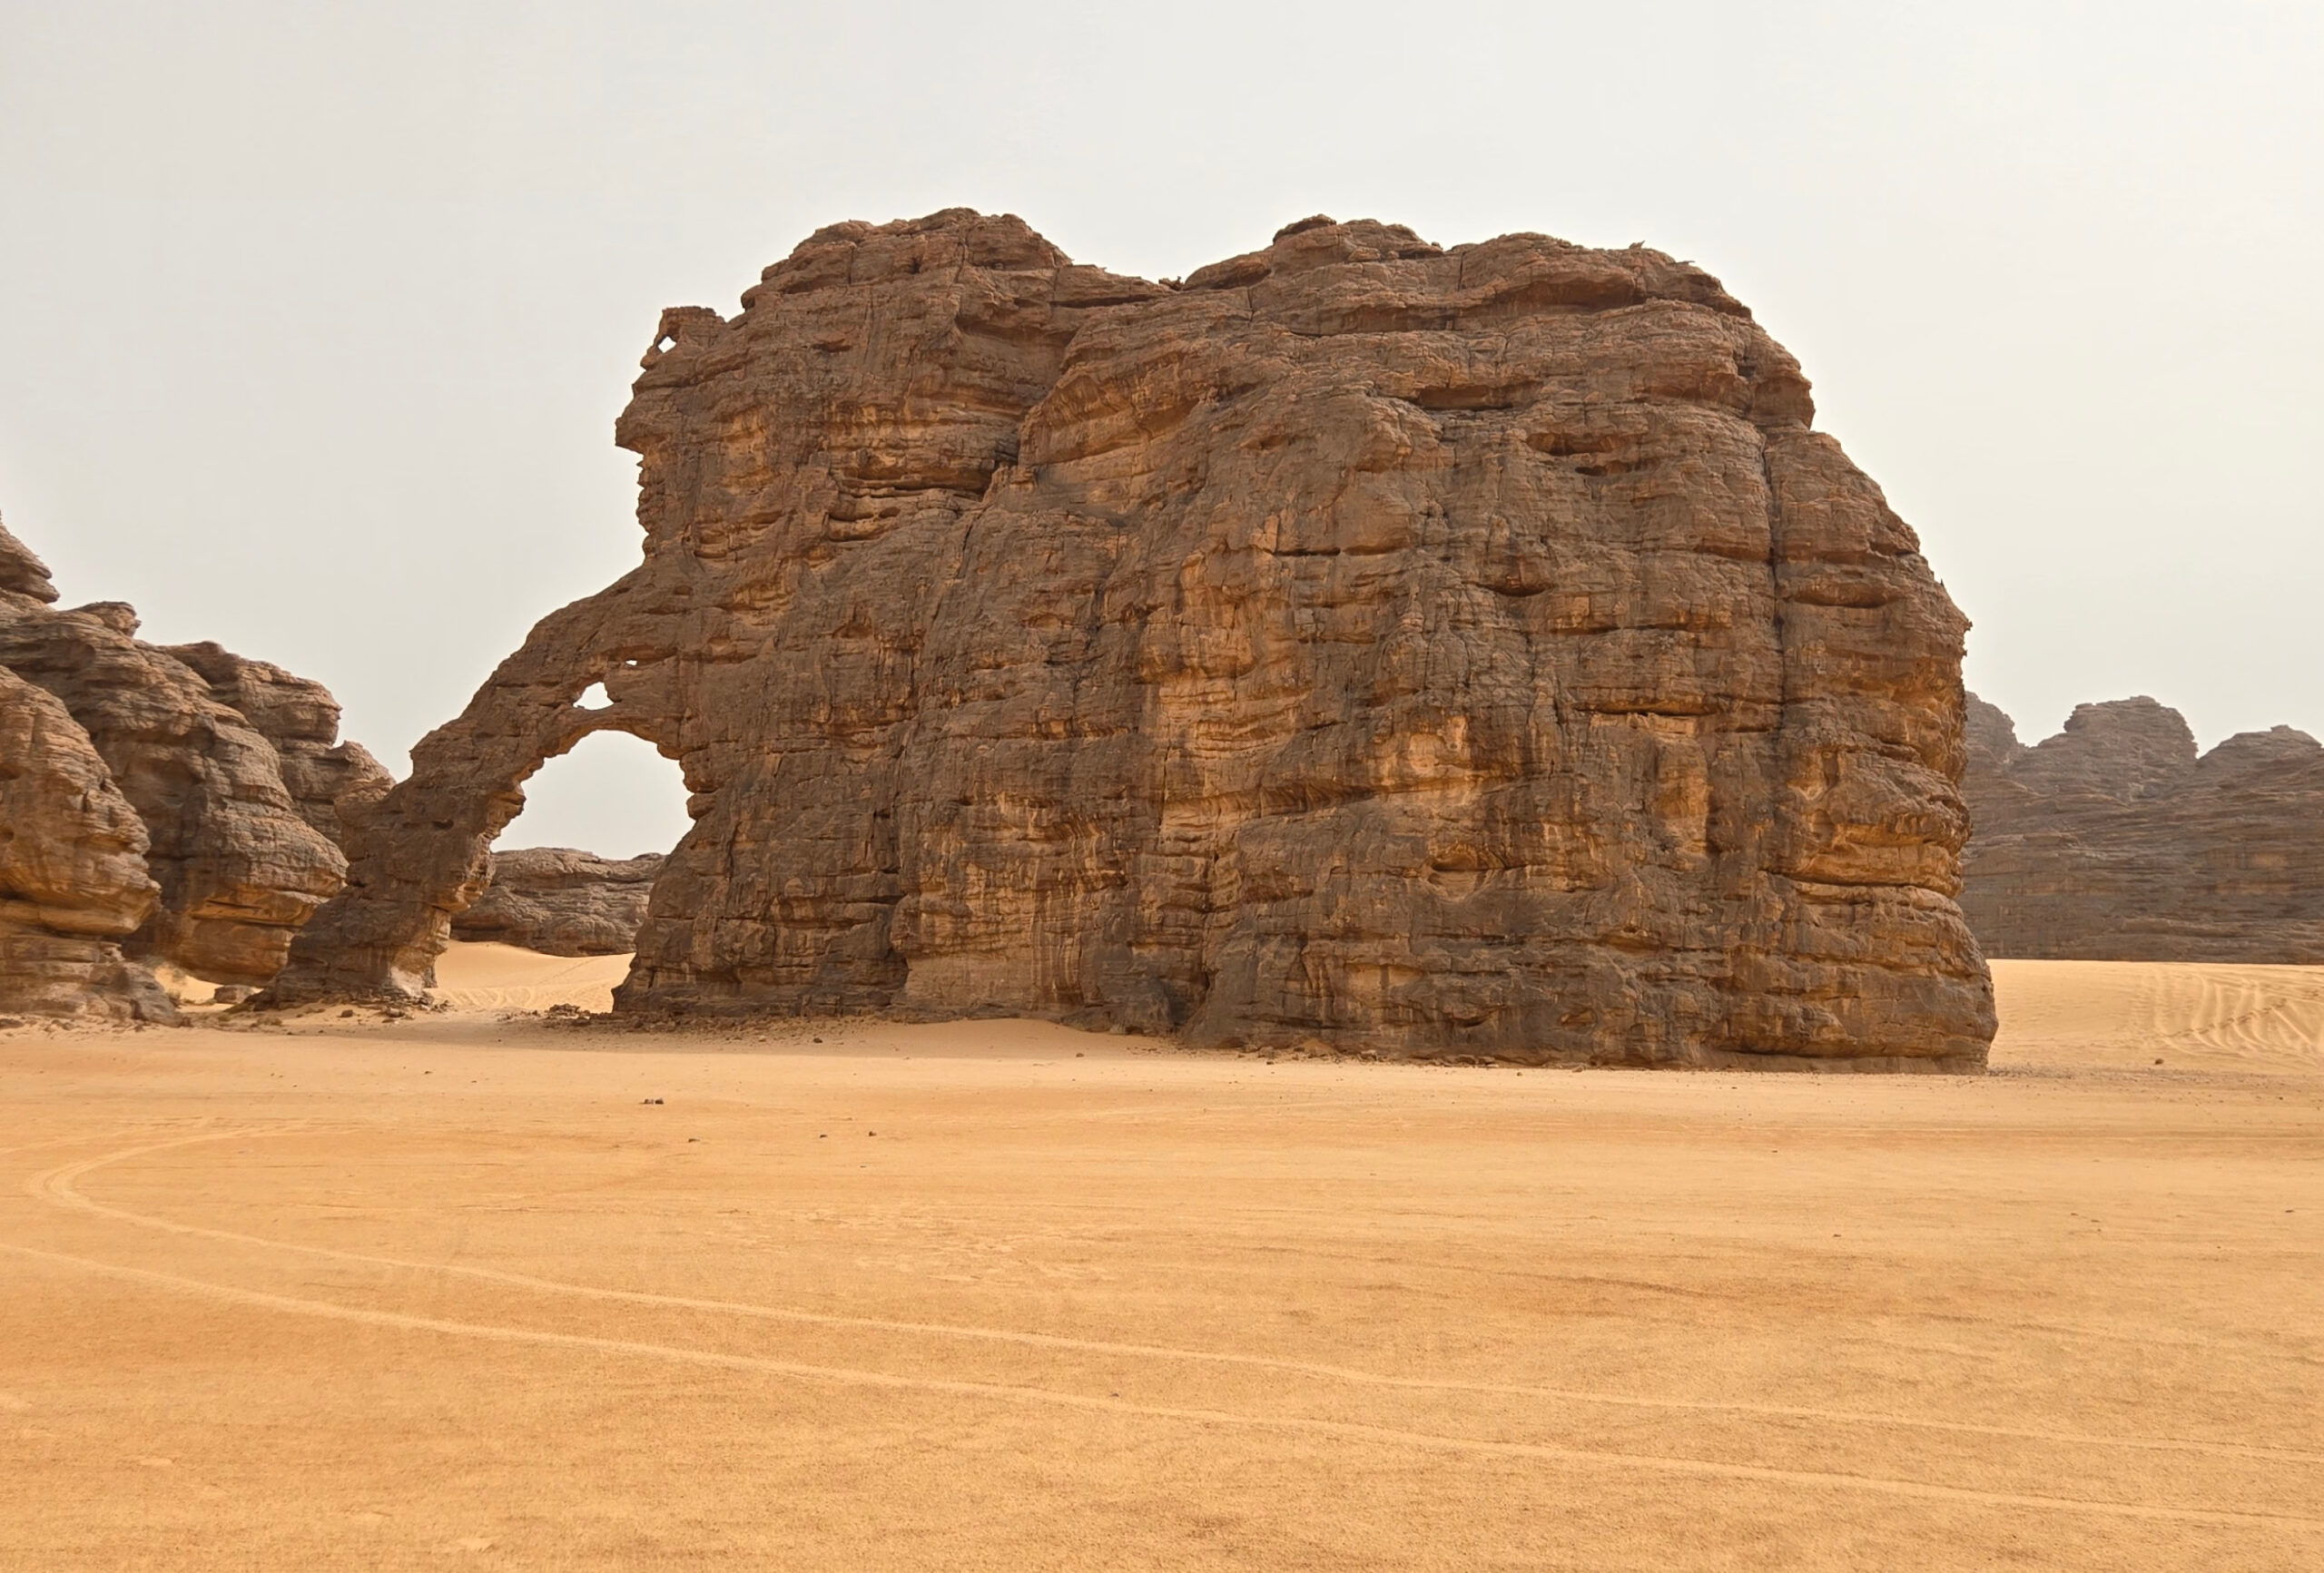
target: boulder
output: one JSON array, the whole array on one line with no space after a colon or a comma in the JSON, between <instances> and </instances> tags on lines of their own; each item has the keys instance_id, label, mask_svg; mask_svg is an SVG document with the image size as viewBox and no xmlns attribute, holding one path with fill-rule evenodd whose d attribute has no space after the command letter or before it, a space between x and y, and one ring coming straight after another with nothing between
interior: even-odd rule
<instances>
[{"instance_id":1,"label":"boulder","mask_svg":"<svg viewBox=\"0 0 2324 1573\"><path fill-rule=\"evenodd\" d=\"M85 734L54 695L0 667L0 1011L52 1017L149 1021L172 1021L176 1010L149 969L124 958L120 942L139 929L156 906L160 890L145 870L146 831ZM0 537L0 566L14 542Z\"/></svg>"},{"instance_id":2,"label":"boulder","mask_svg":"<svg viewBox=\"0 0 2324 1573\"><path fill-rule=\"evenodd\" d=\"M2324 964L2324 746L2290 727L2235 735L2199 756L2191 732L2177 713L2145 696L2078 707L2062 732L2030 749L2018 744L2007 716L1973 697L1973 741L1963 784L1975 828L1965 858L1963 907L1985 951L1992 957Z\"/></svg>"},{"instance_id":3,"label":"boulder","mask_svg":"<svg viewBox=\"0 0 2324 1573\"><path fill-rule=\"evenodd\" d=\"M575 957L626 953L634 949L637 930L645 919L652 886L666 860L656 853L616 861L575 849L537 848L495 852L490 859L490 882L479 900L452 920L452 938L465 941L499 942L553 955Z\"/></svg>"},{"instance_id":4,"label":"boulder","mask_svg":"<svg viewBox=\"0 0 2324 1573\"><path fill-rule=\"evenodd\" d=\"M1642 247L1600 251L1526 233L1443 251L1398 225L1314 219L1171 286L1078 267L1018 220L954 210L907 223L829 227L764 273L732 320L700 307L665 311L615 438L640 456L644 561L612 587L545 618L352 835L350 884L298 938L277 998L409 998L487 878L487 851L540 763L599 729L628 730L681 763L694 822L659 875L619 1010L716 1012L882 1010L926 1018L1009 1012L1231 1044L1510 1060L1976 1068L1994 1028L1989 978L1954 900L1964 839L1962 619L1876 487L1817 431L1800 368L1708 273Z\"/></svg>"}]
</instances>

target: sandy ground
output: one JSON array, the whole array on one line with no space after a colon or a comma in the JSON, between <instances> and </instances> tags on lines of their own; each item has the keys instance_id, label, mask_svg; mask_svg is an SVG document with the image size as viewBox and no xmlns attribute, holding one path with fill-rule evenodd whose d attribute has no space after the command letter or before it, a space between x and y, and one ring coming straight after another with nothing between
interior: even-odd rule
<instances>
[{"instance_id":1,"label":"sandy ground","mask_svg":"<svg viewBox=\"0 0 2324 1573\"><path fill-rule=\"evenodd\" d=\"M1972 1079L1480 1070L1204 1057L1022 1023L821 1026L684 1038L554 1027L494 1014L607 988L620 966L478 949L449 957L438 977L462 1010L393 1022L326 1015L283 1027L0 1036L0 1567L10 1568L1861 1568L2316 1569L2324 1557L2324 970L2004 963L1999 1075Z\"/></svg>"}]
</instances>

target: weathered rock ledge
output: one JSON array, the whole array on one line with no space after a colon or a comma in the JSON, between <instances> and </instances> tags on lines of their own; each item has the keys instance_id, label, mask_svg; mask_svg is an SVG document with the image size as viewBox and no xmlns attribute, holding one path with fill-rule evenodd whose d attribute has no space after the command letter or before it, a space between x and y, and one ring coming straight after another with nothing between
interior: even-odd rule
<instances>
[{"instance_id":1,"label":"weathered rock ledge","mask_svg":"<svg viewBox=\"0 0 2324 1573\"><path fill-rule=\"evenodd\" d=\"M1396 1056L1956 1068L1980 1067L1994 1027L1988 977L1958 909L1963 621L1876 486L1817 431L1800 369L1707 273L1645 248L1600 251L1531 234L1443 250L1395 225L1311 220L1173 287L1076 265L1018 220L954 210L909 223L831 226L767 270L732 320L700 307L665 311L615 437L640 457L644 561L613 587L547 617L351 833L349 885L298 936L277 999L409 998L487 878L487 852L538 765L598 729L628 730L682 764L695 821L658 877L622 1010L1016 1012L1221 1044L1306 1045Z\"/></svg>"}]
</instances>

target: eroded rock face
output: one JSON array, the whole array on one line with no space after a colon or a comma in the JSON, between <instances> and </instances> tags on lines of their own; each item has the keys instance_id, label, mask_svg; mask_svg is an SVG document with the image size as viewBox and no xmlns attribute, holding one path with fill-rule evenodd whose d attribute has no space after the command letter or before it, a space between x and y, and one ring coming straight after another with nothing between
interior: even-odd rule
<instances>
[{"instance_id":1,"label":"eroded rock face","mask_svg":"<svg viewBox=\"0 0 2324 1573\"><path fill-rule=\"evenodd\" d=\"M2324 745L2289 727L2236 735L2199 757L2193 735L2179 713L2145 696L2078 707L2062 732L2030 749L2019 743L2008 716L1973 696L1965 791L1976 829L1965 858L1964 909L1987 953L1995 957L2324 964Z\"/></svg>"},{"instance_id":2,"label":"eroded rock face","mask_svg":"<svg viewBox=\"0 0 2324 1573\"><path fill-rule=\"evenodd\" d=\"M16 595L44 605L54 604L59 597L45 565L0 523L0 594Z\"/></svg>"},{"instance_id":3,"label":"eroded rock face","mask_svg":"<svg viewBox=\"0 0 2324 1573\"><path fill-rule=\"evenodd\" d=\"M499 942L558 956L613 955L631 951L646 916L652 887L667 860L658 854L615 860L574 849L535 848L495 853L490 860L490 883L478 902L453 919L452 937L464 941Z\"/></svg>"},{"instance_id":4,"label":"eroded rock face","mask_svg":"<svg viewBox=\"0 0 2324 1573\"><path fill-rule=\"evenodd\" d=\"M263 734L213 695L211 682L172 655L135 639L135 613L119 602L60 611L38 562L11 536L0 551L0 667L54 695L91 742L119 793L134 810L149 838L143 861L159 887L159 900L124 944L132 957L164 959L212 983L257 984L272 978L287 952L291 934L342 882L346 860L332 841L308 825L285 786L282 759Z\"/></svg>"},{"instance_id":5,"label":"eroded rock face","mask_svg":"<svg viewBox=\"0 0 2324 1573\"><path fill-rule=\"evenodd\" d=\"M698 307L665 311L616 438L640 455L645 561L612 588L546 618L355 834L350 888L300 937L281 998L414 995L535 767L596 729L630 730L682 763L696 821L658 880L621 1009L1010 1011L1227 1044L1310 1044L1403 1056L1975 1067L1994 1029L1987 976L1957 909L1962 620L1877 489L1818 433L1800 369L1706 273L1645 249L1602 252L1525 234L1443 251L1397 226L1313 220L1173 288L1077 267L1018 221L953 211L906 224L833 226L770 269L731 322ZM610 708L575 703L602 680Z\"/></svg>"},{"instance_id":6,"label":"eroded rock face","mask_svg":"<svg viewBox=\"0 0 2324 1573\"><path fill-rule=\"evenodd\" d=\"M145 868L146 831L83 731L53 695L0 667L0 1012L67 1018L158 1021L174 1019L175 1008L148 969L124 959L120 943L146 922L161 893ZM7 540L0 540L0 565L6 562Z\"/></svg>"},{"instance_id":7,"label":"eroded rock face","mask_svg":"<svg viewBox=\"0 0 2324 1573\"><path fill-rule=\"evenodd\" d=\"M213 643L161 647L162 653L193 669L209 683L212 696L241 715L272 745L280 760L282 783L301 820L338 845L346 844L353 822L389 789L393 777L359 742L339 741L340 708L325 685L268 663L240 656Z\"/></svg>"}]
</instances>

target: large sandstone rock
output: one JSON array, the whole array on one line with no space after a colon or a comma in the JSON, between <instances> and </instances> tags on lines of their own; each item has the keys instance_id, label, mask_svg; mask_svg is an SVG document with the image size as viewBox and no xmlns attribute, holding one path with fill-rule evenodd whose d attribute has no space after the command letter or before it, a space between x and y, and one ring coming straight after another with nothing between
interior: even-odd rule
<instances>
[{"instance_id":1,"label":"large sandstone rock","mask_svg":"<svg viewBox=\"0 0 2324 1573\"><path fill-rule=\"evenodd\" d=\"M2005 957L2324 964L2324 745L2289 727L2235 735L2200 757L2192 734L2179 713L2147 697L2079 706L2062 732L2030 749L2021 744L2006 714L1972 696L1965 791L1976 829L1965 856L1963 907L1988 955Z\"/></svg>"},{"instance_id":2,"label":"large sandstone rock","mask_svg":"<svg viewBox=\"0 0 2324 1573\"><path fill-rule=\"evenodd\" d=\"M620 1009L1020 1012L1226 1044L1317 1044L1396 1055L1974 1067L1994 1028L1987 975L1953 899L1963 839L1961 619L1876 487L1817 432L1800 369L1708 274L1644 248L1600 252L1529 234L1443 251L1397 226L1313 220L1171 287L1076 266L1019 221L953 211L910 223L830 227L767 271L732 321L698 307L665 311L616 439L640 455L645 561L615 586L546 618L355 834L350 887L300 934L277 998L409 997L486 877L486 852L540 762L605 727L641 735L683 765L694 821L656 884Z\"/></svg>"},{"instance_id":3,"label":"large sandstone rock","mask_svg":"<svg viewBox=\"0 0 2324 1573\"><path fill-rule=\"evenodd\" d=\"M124 942L131 956L166 959L216 984L258 984L271 978L287 952L291 933L342 883L346 860L330 839L309 825L285 786L282 759L263 734L213 694L212 682L172 655L135 639L136 615L119 602L58 611L44 571L12 536L0 546L0 666L55 696L92 742L113 784L141 819L151 841L143 857L160 890L149 918Z\"/></svg>"},{"instance_id":4,"label":"large sandstone rock","mask_svg":"<svg viewBox=\"0 0 2324 1573\"><path fill-rule=\"evenodd\" d=\"M172 1020L176 1010L150 971L123 958L119 942L140 929L155 907L160 891L143 863L148 836L85 734L54 696L0 667L0 1012L153 1021ZM0 584L13 542L0 531Z\"/></svg>"},{"instance_id":5,"label":"large sandstone rock","mask_svg":"<svg viewBox=\"0 0 2324 1573\"><path fill-rule=\"evenodd\" d=\"M631 951L646 916L652 887L667 860L655 854L614 860L570 848L535 848L495 853L490 860L490 884L477 902L453 919L452 937L464 941L499 942L558 956L611 955Z\"/></svg>"}]
</instances>

